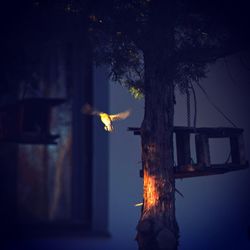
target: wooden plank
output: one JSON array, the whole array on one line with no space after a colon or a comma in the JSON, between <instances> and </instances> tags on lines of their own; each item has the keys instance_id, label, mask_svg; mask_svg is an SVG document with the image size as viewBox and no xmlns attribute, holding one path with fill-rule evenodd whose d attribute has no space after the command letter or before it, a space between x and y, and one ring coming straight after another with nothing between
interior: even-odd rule
<instances>
[{"instance_id":1,"label":"wooden plank","mask_svg":"<svg viewBox=\"0 0 250 250\"><path fill-rule=\"evenodd\" d=\"M231 153L232 163L239 164L245 164L246 162L245 153L245 149L243 135L241 134L242 135L235 136L231 136L230 139Z\"/></svg>"},{"instance_id":2,"label":"wooden plank","mask_svg":"<svg viewBox=\"0 0 250 250\"><path fill-rule=\"evenodd\" d=\"M243 131L244 130L240 128L222 127L215 127L209 128L203 127L197 128L189 127L175 126L174 128L174 132L182 131L186 131L190 133L195 133L204 134L208 136L210 138L218 138L229 137L232 135L238 135L242 133Z\"/></svg>"},{"instance_id":3,"label":"wooden plank","mask_svg":"<svg viewBox=\"0 0 250 250\"><path fill-rule=\"evenodd\" d=\"M185 131L184 132L180 131L181 132L176 132L176 142L177 158L177 162L179 166L184 165L190 164L191 163L191 159L190 142L190 133L189 133Z\"/></svg>"},{"instance_id":4,"label":"wooden plank","mask_svg":"<svg viewBox=\"0 0 250 250\"><path fill-rule=\"evenodd\" d=\"M207 127L196 128L180 126L175 126L174 131L176 134L176 143L177 157L178 165L184 165L190 163L189 160L190 154L188 146L188 141L191 133L196 133L195 139L197 160L199 167L210 166L210 158L209 145L208 138L230 138L232 162L233 163L242 165L246 162L244 142L243 139L243 129L237 128L226 127L222 127L206 128ZM134 127L130 127L127 131L133 131L135 135L140 135L140 128Z\"/></svg>"},{"instance_id":5,"label":"wooden plank","mask_svg":"<svg viewBox=\"0 0 250 250\"><path fill-rule=\"evenodd\" d=\"M223 127L215 127L209 128L203 127L199 128L189 127L180 126L176 126L175 125L174 130L175 133L180 132L194 133L203 134L207 135L208 138L220 138L229 137L233 135L239 135L243 133L243 129L239 128ZM140 135L140 128L136 127L129 127L128 130L134 132L135 135Z\"/></svg>"},{"instance_id":6,"label":"wooden plank","mask_svg":"<svg viewBox=\"0 0 250 250\"><path fill-rule=\"evenodd\" d=\"M185 171L181 170L177 167L176 169L175 167L175 179L181 179L185 178L198 177L205 176L222 174L227 173L234 171L244 170L245 169L249 168L249 164L247 163L243 165L231 164L224 165L226 164L211 165L211 167L205 167L205 168L193 171Z\"/></svg>"},{"instance_id":7,"label":"wooden plank","mask_svg":"<svg viewBox=\"0 0 250 250\"><path fill-rule=\"evenodd\" d=\"M199 167L209 167L210 165L210 156L209 145L208 138L206 135L202 134L197 134L195 137L195 145L196 149L197 163Z\"/></svg>"},{"instance_id":8,"label":"wooden plank","mask_svg":"<svg viewBox=\"0 0 250 250\"><path fill-rule=\"evenodd\" d=\"M217 128L199 128L198 131L201 134L205 134L207 137L212 138L225 138L229 137L233 135L238 135L242 134L243 130L244 129L232 128L224 127L221 127Z\"/></svg>"}]
</instances>

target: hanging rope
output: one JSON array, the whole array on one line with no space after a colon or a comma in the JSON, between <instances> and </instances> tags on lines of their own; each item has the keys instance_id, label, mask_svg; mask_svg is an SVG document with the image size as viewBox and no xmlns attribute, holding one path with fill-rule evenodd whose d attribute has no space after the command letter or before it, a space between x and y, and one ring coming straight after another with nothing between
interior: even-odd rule
<instances>
[{"instance_id":1,"label":"hanging rope","mask_svg":"<svg viewBox=\"0 0 250 250\"><path fill-rule=\"evenodd\" d=\"M195 90L193 86L192 82L190 82L190 89L191 89L194 101L194 116L193 123L193 127L196 128L197 118L197 100Z\"/></svg>"},{"instance_id":2,"label":"hanging rope","mask_svg":"<svg viewBox=\"0 0 250 250\"><path fill-rule=\"evenodd\" d=\"M237 127L224 113L211 99L204 88L201 85L197 80L196 82L198 86L202 91L211 105L230 123L234 126L233 127L237 128ZM194 129L196 129L197 115L197 102L196 93L193 85L191 81L190 83L190 86L187 88L191 89L194 101L194 116L193 125ZM187 89L186 95L187 93L187 109L188 125L190 125L190 93ZM228 156L225 162L225 164L228 164L231 157L231 152L229 152ZM192 162L192 159L191 160Z\"/></svg>"},{"instance_id":3,"label":"hanging rope","mask_svg":"<svg viewBox=\"0 0 250 250\"><path fill-rule=\"evenodd\" d=\"M186 96L187 112L187 126L190 127L191 125L191 116L190 101L190 95L189 86L187 86L186 91Z\"/></svg>"},{"instance_id":4,"label":"hanging rope","mask_svg":"<svg viewBox=\"0 0 250 250\"><path fill-rule=\"evenodd\" d=\"M187 112L187 125L190 129L191 125L191 106L190 89L191 91L193 96L194 102L193 100L194 106L194 114L193 127L196 134L196 129L197 111L197 102L196 95L192 82L189 82L189 83L186 89ZM192 157L190 157L190 161L191 165L194 165L194 161Z\"/></svg>"},{"instance_id":5,"label":"hanging rope","mask_svg":"<svg viewBox=\"0 0 250 250\"><path fill-rule=\"evenodd\" d=\"M233 121L232 123L232 120L226 116L222 110L213 102L209 96L206 91L201 85L198 81L196 82L198 86L202 91L205 96L209 102L217 111L219 113L234 127L237 128L237 127Z\"/></svg>"},{"instance_id":6,"label":"hanging rope","mask_svg":"<svg viewBox=\"0 0 250 250\"><path fill-rule=\"evenodd\" d=\"M197 116L197 100L195 90L191 81L190 84L186 89L186 97L187 113L187 126L190 127L191 127L191 99L190 90L191 90L193 98L194 110L193 127L196 128Z\"/></svg>"}]
</instances>

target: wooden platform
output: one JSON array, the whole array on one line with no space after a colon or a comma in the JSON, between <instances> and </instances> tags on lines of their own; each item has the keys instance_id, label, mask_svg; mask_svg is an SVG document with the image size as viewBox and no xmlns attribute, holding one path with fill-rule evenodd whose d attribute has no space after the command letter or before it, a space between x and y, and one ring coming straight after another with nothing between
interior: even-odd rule
<instances>
[{"instance_id":1,"label":"wooden platform","mask_svg":"<svg viewBox=\"0 0 250 250\"><path fill-rule=\"evenodd\" d=\"M206 127L199 127L199 128L180 126L176 126L172 129L174 133L183 132L191 134L192 133L205 134L210 137L217 138L228 137L232 135L233 134L235 135L243 133L244 130L241 128L221 127L214 127L210 128ZM132 131L134 134L135 135L140 135L141 133L141 129L138 127L130 127L129 126L128 131Z\"/></svg>"},{"instance_id":2,"label":"wooden platform","mask_svg":"<svg viewBox=\"0 0 250 250\"><path fill-rule=\"evenodd\" d=\"M175 168L175 178L185 178L202 176L215 175L222 174L234 171L242 170L248 168L249 164L245 157L245 149L243 137L243 129L239 128L223 127L217 127L209 128L205 127L197 128L177 126L173 128L173 133L175 134L176 144L176 148L173 149L176 151L177 159L177 165ZM209 138L229 138L230 144L230 151L231 161L224 164L215 164L211 163L210 158L210 151ZM191 156L190 141L190 137L191 133L195 135L195 148L196 152L197 162L192 162ZM136 135L141 135L141 128L131 127L127 129L132 132ZM141 169L140 174L141 178L143 175Z\"/></svg>"},{"instance_id":3,"label":"wooden platform","mask_svg":"<svg viewBox=\"0 0 250 250\"><path fill-rule=\"evenodd\" d=\"M203 176L216 175L228 173L233 171L237 171L242 170L249 168L249 164L248 162L244 165L240 165L242 166L229 164L227 165L224 164L212 165L203 169L196 169L192 171L178 169L178 168L179 167L175 168L175 179L180 179L194 177L199 177Z\"/></svg>"}]
</instances>

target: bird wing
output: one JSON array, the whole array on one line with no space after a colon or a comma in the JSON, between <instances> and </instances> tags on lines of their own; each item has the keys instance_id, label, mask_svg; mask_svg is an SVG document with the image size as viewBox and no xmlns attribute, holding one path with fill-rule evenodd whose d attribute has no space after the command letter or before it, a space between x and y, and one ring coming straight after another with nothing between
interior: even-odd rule
<instances>
[{"instance_id":1,"label":"bird wing","mask_svg":"<svg viewBox=\"0 0 250 250\"><path fill-rule=\"evenodd\" d=\"M98 115L102 112L100 112L94 109L93 108L90 104L86 104L82 107L82 111L84 114L93 115Z\"/></svg>"},{"instance_id":2,"label":"bird wing","mask_svg":"<svg viewBox=\"0 0 250 250\"><path fill-rule=\"evenodd\" d=\"M125 119L130 115L131 111L129 110L116 114L110 115L111 122L112 121L121 120Z\"/></svg>"}]
</instances>

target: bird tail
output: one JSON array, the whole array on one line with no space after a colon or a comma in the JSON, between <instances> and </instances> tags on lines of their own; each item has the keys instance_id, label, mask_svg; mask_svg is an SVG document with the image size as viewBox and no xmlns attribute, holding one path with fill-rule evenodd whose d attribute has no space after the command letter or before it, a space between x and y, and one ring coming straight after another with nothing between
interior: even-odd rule
<instances>
[{"instance_id":1,"label":"bird tail","mask_svg":"<svg viewBox=\"0 0 250 250\"><path fill-rule=\"evenodd\" d=\"M96 111L95 111L90 104L86 103L88 104L83 105L82 109L82 113L90 115L97 115L100 113Z\"/></svg>"}]
</instances>

